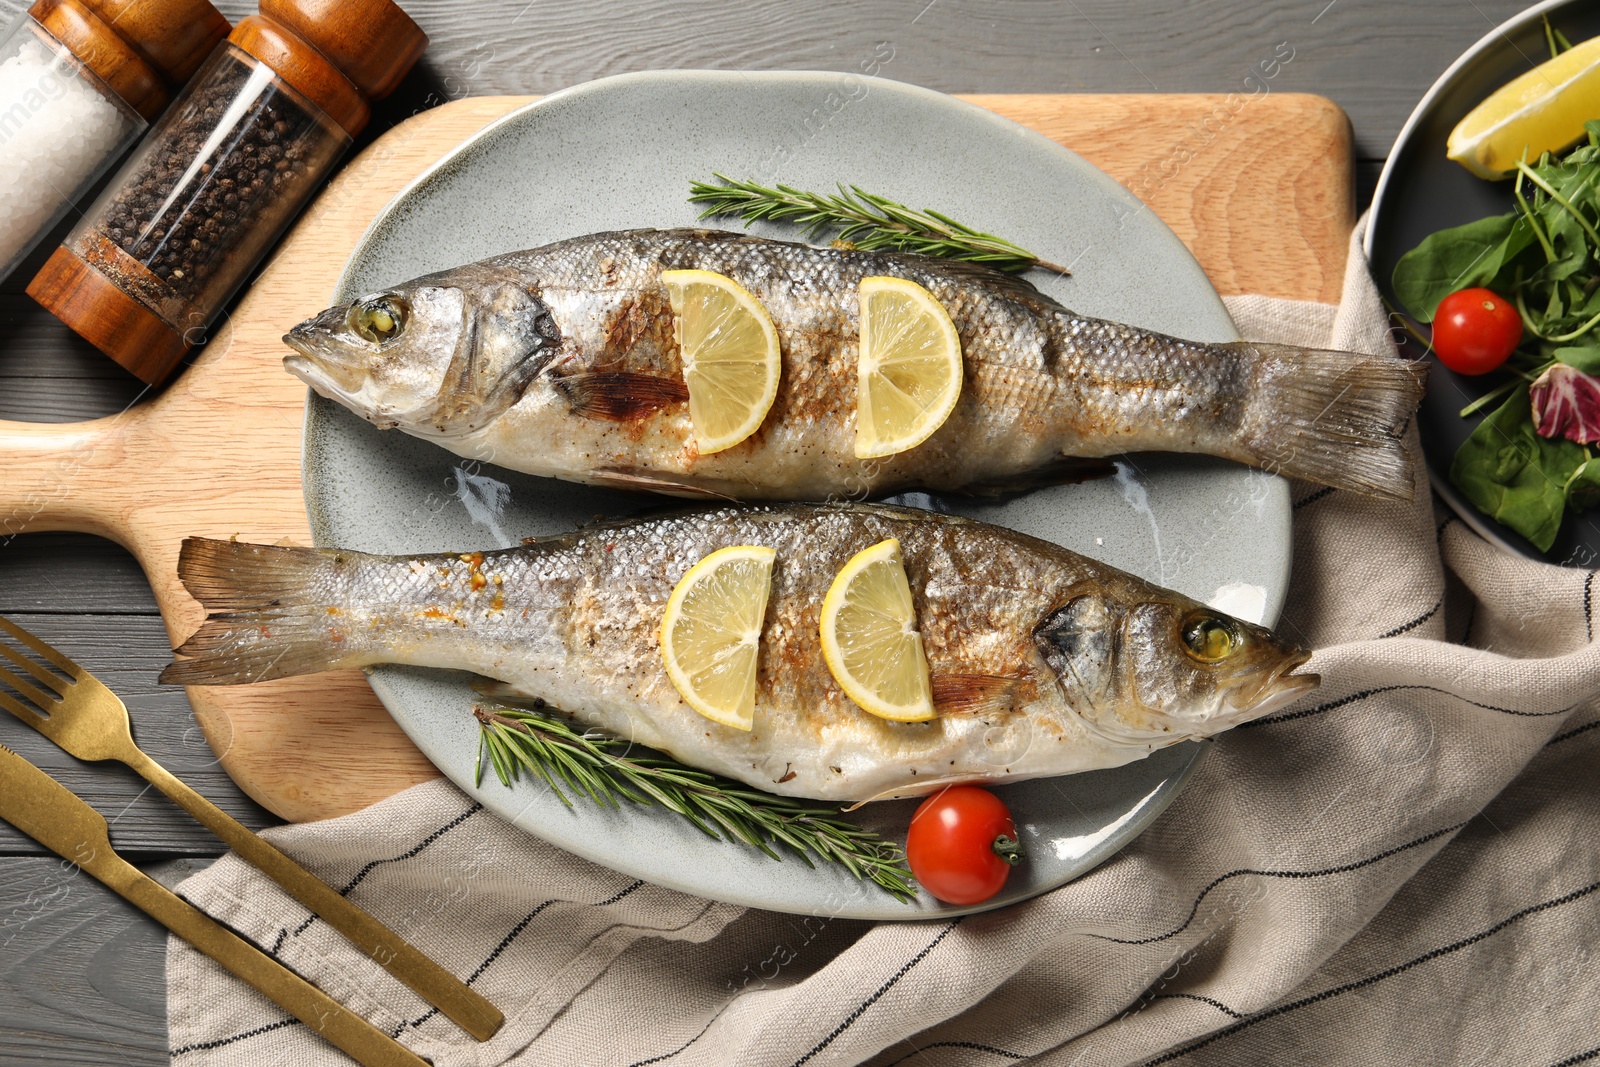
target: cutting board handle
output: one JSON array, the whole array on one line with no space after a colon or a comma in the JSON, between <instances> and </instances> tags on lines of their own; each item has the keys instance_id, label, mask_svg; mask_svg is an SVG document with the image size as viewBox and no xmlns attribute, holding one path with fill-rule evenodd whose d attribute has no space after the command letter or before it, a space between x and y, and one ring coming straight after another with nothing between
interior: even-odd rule
<instances>
[{"instance_id":1,"label":"cutting board handle","mask_svg":"<svg viewBox=\"0 0 1600 1067\"><path fill-rule=\"evenodd\" d=\"M0 420L0 538L8 539L20 533L67 530L93 533L121 541L105 491L117 484L116 466L124 451L124 438L129 425L141 418L140 408L133 408L117 415L83 422L59 424L29 423Z\"/></svg>"}]
</instances>

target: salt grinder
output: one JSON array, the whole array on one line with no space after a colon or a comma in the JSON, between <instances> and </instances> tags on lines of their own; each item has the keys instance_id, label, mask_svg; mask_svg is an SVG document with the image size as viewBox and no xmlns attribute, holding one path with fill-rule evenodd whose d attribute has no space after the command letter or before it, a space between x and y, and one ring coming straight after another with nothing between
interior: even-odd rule
<instances>
[{"instance_id":1,"label":"salt grinder","mask_svg":"<svg viewBox=\"0 0 1600 1067\"><path fill-rule=\"evenodd\" d=\"M158 385L177 366L351 144L370 118L370 102L390 94L424 51L428 38L392 0L261 0L260 15L243 19L221 45L26 290L57 317L145 382Z\"/></svg>"},{"instance_id":2,"label":"salt grinder","mask_svg":"<svg viewBox=\"0 0 1600 1067\"><path fill-rule=\"evenodd\" d=\"M229 30L228 22L207 0L38 0L0 42L0 279L4 279L64 214L137 139Z\"/></svg>"}]
</instances>

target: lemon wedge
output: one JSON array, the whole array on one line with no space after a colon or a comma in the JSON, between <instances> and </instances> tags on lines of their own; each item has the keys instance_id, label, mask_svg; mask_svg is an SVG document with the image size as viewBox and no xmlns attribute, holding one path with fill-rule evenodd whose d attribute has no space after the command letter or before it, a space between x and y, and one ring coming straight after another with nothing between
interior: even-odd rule
<instances>
[{"instance_id":1,"label":"lemon wedge","mask_svg":"<svg viewBox=\"0 0 1600 1067\"><path fill-rule=\"evenodd\" d=\"M1600 116L1595 100L1600 96L1600 37L1583 42L1529 70L1494 92L1462 119L1448 137L1447 156L1479 176L1491 180L1506 176L1525 155L1531 163L1546 151L1555 151L1570 145L1583 135L1585 121Z\"/></svg>"},{"instance_id":2,"label":"lemon wedge","mask_svg":"<svg viewBox=\"0 0 1600 1067\"><path fill-rule=\"evenodd\" d=\"M775 550L760 546L735 546L717 550L696 563L678 582L668 600L660 632L660 643L667 675L684 700L697 712L714 722L747 731L753 727L759 641L768 600Z\"/></svg>"},{"instance_id":3,"label":"lemon wedge","mask_svg":"<svg viewBox=\"0 0 1600 1067\"><path fill-rule=\"evenodd\" d=\"M903 278L870 276L860 280L860 332L855 453L858 458L884 457L908 450L929 438L952 412L960 393L963 368L959 336L947 311L927 289Z\"/></svg>"},{"instance_id":4,"label":"lemon wedge","mask_svg":"<svg viewBox=\"0 0 1600 1067\"><path fill-rule=\"evenodd\" d=\"M751 293L730 277L705 270L669 270L661 273L675 318L674 331L681 353L696 447L701 454L716 453L740 443L758 429L776 397L781 371L781 345L771 317Z\"/></svg>"},{"instance_id":5,"label":"lemon wedge","mask_svg":"<svg viewBox=\"0 0 1600 1067\"><path fill-rule=\"evenodd\" d=\"M848 696L865 711L885 719L908 722L931 720L934 714L928 668L898 541L892 537L854 555L838 573L824 598L820 627L823 656L831 674Z\"/></svg>"}]
</instances>

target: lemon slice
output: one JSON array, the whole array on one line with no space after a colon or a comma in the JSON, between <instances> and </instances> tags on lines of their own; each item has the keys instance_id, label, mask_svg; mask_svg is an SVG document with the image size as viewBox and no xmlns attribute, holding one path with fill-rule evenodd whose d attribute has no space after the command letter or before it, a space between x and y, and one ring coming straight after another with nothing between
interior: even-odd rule
<instances>
[{"instance_id":1,"label":"lemon slice","mask_svg":"<svg viewBox=\"0 0 1600 1067\"><path fill-rule=\"evenodd\" d=\"M751 293L727 276L704 270L669 270L661 273L675 318L674 331L680 348L696 447L702 455L730 448L757 431L776 397L781 371L781 347L771 317Z\"/></svg>"},{"instance_id":2,"label":"lemon slice","mask_svg":"<svg viewBox=\"0 0 1600 1067\"><path fill-rule=\"evenodd\" d=\"M1462 119L1449 136L1446 155L1484 179L1498 179L1510 172L1525 153L1530 163L1544 152L1562 149L1583 135L1585 121L1600 116L1595 102L1600 93L1600 37L1583 42L1529 70L1494 92Z\"/></svg>"},{"instance_id":3,"label":"lemon slice","mask_svg":"<svg viewBox=\"0 0 1600 1067\"><path fill-rule=\"evenodd\" d=\"M914 282L902 278L868 276L860 281L860 333L855 454L859 458L886 457L914 447L932 435L952 412L960 393L963 368L959 336L947 311L929 291Z\"/></svg>"},{"instance_id":4,"label":"lemon slice","mask_svg":"<svg viewBox=\"0 0 1600 1067\"><path fill-rule=\"evenodd\" d=\"M928 666L916 623L910 590L897 539L891 538L855 554L838 573L824 599L820 627L823 656L834 678L854 702L871 714L894 721L923 721L934 717Z\"/></svg>"},{"instance_id":5,"label":"lemon slice","mask_svg":"<svg viewBox=\"0 0 1600 1067\"><path fill-rule=\"evenodd\" d=\"M759 546L735 546L717 550L696 563L678 582L668 600L660 632L660 642L667 675L684 700L700 714L713 721L748 732L753 725L759 643L769 592L775 550Z\"/></svg>"}]
</instances>

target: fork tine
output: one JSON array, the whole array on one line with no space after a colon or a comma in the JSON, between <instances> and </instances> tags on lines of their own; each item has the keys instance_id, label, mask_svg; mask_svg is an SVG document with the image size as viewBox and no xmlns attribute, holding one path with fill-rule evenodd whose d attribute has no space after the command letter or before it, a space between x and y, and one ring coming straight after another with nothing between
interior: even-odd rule
<instances>
[{"instance_id":1,"label":"fork tine","mask_svg":"<svg viewBox=\"0 0 1600 1067\"><path fill-rule=\"evenodd\" d=\"M23 655L4 642L0 642L0 652L25 669L38 680L49 686L58 694L65 695L66 687L74 683L51 673L33 660Z\"/></svg>"},{"instance_id":2,"label":"fork tine","mask_svg":"<svg viewBox=\"0 0 1600 1067\"><path fill-rule=\"evenodd\" d=\"M0 628L75 679L81 679L85 672L77 663L37 637L4 617L0 615Z\"/></svg>"},{"instance_id":3,"label":"fork tine","mask_svg":"<svg viewBox=\"0 0 1600 1067\"><path fill-rule=\"evenodd\" d=\"M36 726L43 721L41 712L37 708L33 708L26 705L5 693L0 693L0 707L5 709L24 721Z\"/></svg>"},{"instance_id":4,"label":"fork tine","mask_svg":"<svg viewBox=\"0 0 1600 1067\"><path fill-rule=\"evenodd\" d=\"M0 682L8 685L38 706L38 710L48 714L52 708L60 704L59 698L49 697L19 676L4 667L0 667Z\"/></svg>"}]
</instances>

